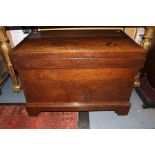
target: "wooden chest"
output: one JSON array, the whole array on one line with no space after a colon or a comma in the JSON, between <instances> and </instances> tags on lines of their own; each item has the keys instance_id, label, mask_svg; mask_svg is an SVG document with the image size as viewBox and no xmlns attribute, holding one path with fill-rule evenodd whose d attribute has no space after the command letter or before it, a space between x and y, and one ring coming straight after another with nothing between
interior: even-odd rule
<instances>
[{"instance_id":1,"label":"wooden chest","mask_svg":"<svg viewBox=\"0 0 155 155\"><path fill-rule=\"evenodd\" d=\"M10 54L12 62L16 70L18 71L21 82L26 98L27 103L26 105L29 115L37 115L42 111L80 111L103 110L111 110L121 115L128 114L130 107L129 101L134 84L135 77L140 69L143 65L145 58L145 51L124 33L125 32L114 30L61 30L59 31L48 31L32 33L17 46Z\"/></svg>"}]
</instances>

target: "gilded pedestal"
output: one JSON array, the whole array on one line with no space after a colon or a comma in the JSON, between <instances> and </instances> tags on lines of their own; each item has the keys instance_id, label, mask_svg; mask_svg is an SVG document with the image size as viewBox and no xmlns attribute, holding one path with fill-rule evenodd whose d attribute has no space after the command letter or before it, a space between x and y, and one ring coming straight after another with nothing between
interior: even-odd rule
<instances>
[{"instance_id":1,"label":"gilded pedestal","mask_svg":"<svg viewBox=\"0 0 155 155\"><path fill-rule=\"evenodd\" d=\"M14 92L20 92L21 88L20 90L21 87L18 81L13 67L9 57L9 53L11 50L11 49L8 38L7 37L6 32L4 27L0 27L0 44L1 42L0 47L1 47L2 55L4 59L9 73L12 79L13 84L13 88L12 88Z\"/></svg>"}]
</instances>

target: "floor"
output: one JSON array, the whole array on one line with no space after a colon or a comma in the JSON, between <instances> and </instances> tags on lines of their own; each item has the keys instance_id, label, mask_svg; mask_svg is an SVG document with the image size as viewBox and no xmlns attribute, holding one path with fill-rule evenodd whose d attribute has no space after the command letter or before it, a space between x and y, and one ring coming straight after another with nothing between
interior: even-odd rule
<instances>
[{"instance_id":1,"label":"floor","mask_svg":"<svg viewBox=\"0 0 155 155\"><path fill-rule=\"evenodd\" d=\"M141 107L143 103L142 102L135 90L133 90L130 101L131 101L131 108L129 114L126 116L119 116L114 112L91 112L89 113L90 123L90 128L95 129L103 129L101 128L108 129L136 129L155 128L155 109L144 109Z\"/></svg>"},{"instance_id":2,"label":"floor","mask_svg":"<svg viewBox=\"0 0 155 155\"><path fill-rule=\"evenodd\" d=\"M141 100L135 91L136 90L133 90L131 98L131 109L128 115L126 116L118 116L115 112L109 111L93 112L89 112L89 116L90 126L91 129L130 129L155 128L155 109L142 109L141 105L143 104ZM25 103L26 101L23 92L19 93L21 94L12 93L11 86L12 88L12 83L10 78L3 88L3 95L0 95L0 104L6 103L4 104L14 103L18 104L19 103Z\"/></svg>"},{"instance_id":3,"label":"floor","mask_svg":"<svg viewBox=\"0 0 155 155\"><path fill-rule=\"evenodd\" d=\"M23 92L19 93L20 94L14 93L12 91L12 82L10 78L9 79L5 85L4 86L2 90L2 95L0 95L0 104L3 103L25 103L26 102L25 97Z\"/></svg>"}]
</instances>

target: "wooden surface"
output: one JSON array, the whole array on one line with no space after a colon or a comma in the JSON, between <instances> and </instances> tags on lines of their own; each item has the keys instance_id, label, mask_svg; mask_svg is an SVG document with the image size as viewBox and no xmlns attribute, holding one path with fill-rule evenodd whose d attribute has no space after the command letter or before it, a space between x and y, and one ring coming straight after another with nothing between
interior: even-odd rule
<instances>
[{"instance_id":1,"label":"wooden surface","mask_svg":"<svg viewBox=\"0 0 155 155\"><path fill-rule=\"evenodd\" d=\"M67 30L65 31L46 31L35 33L31 35L25 39L16 47L15 46L16 55L27 55L34 52L39 53L46 53L50 52L50 54L53 53L58 54L60 55L69 53L70 54L81 54L83 52L87 54L87 56L89 55L85 52L87 52L95 54L100 52L104 52L104 56L107 53L120 53L125 52L126 48L128 48L128 52L125 54L138 54L143 54L143 52L140 46L139 46L123 32L121 31L117 31L96 30L74 30L76 31Z\"/></svg>"},{"instance_id":2,"label":"wooden surface","mask_svg":"<svg viewBox=\"0 0 155 155\"><path fill-rule=\"evenodd\" d=\"M51 31L67 29L70 30L74 29L75 30L80 29L85 30L83 29L88 29L95 30L93 29L106 30L120 30L124 31L129 37L131 37L134 41L137 34L138 28L136 27L113 27L97 26L98 27L90 26L86 27L86 26L79 27L79 26L74 27L72 26L73 27L69 26L65 27L63 26L59 27L61 26L54 27L52 26L48 27L50 26L46 27L42 26L41 27L37 26L39 27L33 27L29 26L27 27L23 27L24 30L24 28L27 29L31 29L33 31ZM11 47L14 48L15 46L14 42L13 42L14 40L14 36L13 38L11 30L12 31L17 30L21 30L21 27L16 27L12 26L14 27L10 26L12 27L7 27L8 29L7 31L7 35L9 39ZM23 38L26 36L22 35L21 34L21 39L23 36Z\"/></svg>"},{"instance_id":3,"label":"wooden surface","mask_svg":"<svg viewBox=\"0 0 155 155\"><path fill-rule=\"evenodd\" d=\"M114 27L97 26L96 27L94 26L78 26L72 27L74 26L70 27L72 26L66 26L68 27L65 26L61 27L63 26L51 27L46 27L42 26L44 27L38 27L38 31L47 31L51 30L49 31L62 30L97 30L95 29L102 30L121 30L123 31L134 40L136 36L137 32L137 29L139 28L135 27L122 27L114 26L116 27L112 26Z\"/></svg>"},{"instance_id":4,"label":"wooden surface","mask_svg":"<svg viewBox=\"0 0 155 155\"><path fill-rule=\"evenodd\" d=\"M122 31L86 30L75 30L71 31L64 30L66 31L50 31L34 33L32 34L19 44L10 55L12 61L19 74L23 89L26 96L27 104L27 109L30 115L36 115L43 111L78 111L101 110L113 110L120 114L127 114L130 108L130 104L129 101L134 82L134 78L139 70L143 66L145 55L144 50L140 47Z\"/></svg>"}]
</instances>

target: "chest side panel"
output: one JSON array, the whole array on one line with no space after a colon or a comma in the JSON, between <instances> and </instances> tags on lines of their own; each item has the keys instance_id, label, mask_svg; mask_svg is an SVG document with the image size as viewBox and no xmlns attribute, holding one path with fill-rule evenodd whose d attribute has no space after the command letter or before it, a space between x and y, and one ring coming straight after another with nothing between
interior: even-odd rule
<instances>
[{"instance_id":1,"label":"chest side panel","mask_svg":"<svg viewBox=\"0 0 155 155\"><path fill-rule=\"evenodd\" d=\"M110 101L108 102L117 101L124 101L129 99L134 81L134 77L136 70L134 68L129 70L128 68L105 68L101 69L63 69L29 70L25 70L20 72L21 80L24 87L25 95L26 93L26 98L28 102L54 102L58 103L71 102L95 102Z\"/></svg>"}]
</instances>

